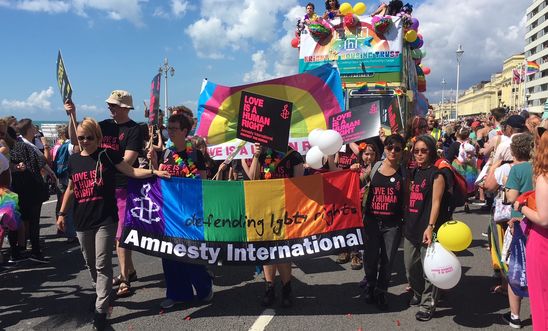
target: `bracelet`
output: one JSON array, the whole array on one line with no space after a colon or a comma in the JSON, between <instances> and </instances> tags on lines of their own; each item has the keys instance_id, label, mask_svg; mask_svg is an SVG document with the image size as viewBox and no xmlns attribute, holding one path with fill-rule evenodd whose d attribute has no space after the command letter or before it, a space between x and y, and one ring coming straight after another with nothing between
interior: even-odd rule
<instances>
[{"instance_id":1,"label":"bracelet","mask_svg":"<svg viewBox=\"0 0 548 331\"><path fill-rule=\"evenodd\" d=\"M433 229L435 228L435 224L429 224L427 225Z\"/></svg>"},{"instance_id":2,"label":"bracelet","mask_svg":"<svg viewBox=\"0 0 548 331\"><path fill-rule=\"evenodd\" d=\"M522 210L525 205L526 204L519 204L518 211L518 212L523 213Z\"/></svg>"},{"instance_id":3,"label":"bracelet","mask_svg":"<svg viewBox=\"0 0 548 331\"><path fill-rule=\"evenodd\" d=\"M151 166L151 168L150 171L151 169L150 174L153 175L154 175L154 170Z\"/></svg>"},{"instance_id":4,"label":"bracelet","mask_svg":"<svg viewBox=\"0 0 548 331\"><path fill-rule=\"evenodd\" d=\"M58 217L61 216L65 217L67 214L65 212L59 211L57 214Z\"/></svg>"}]
</instances>

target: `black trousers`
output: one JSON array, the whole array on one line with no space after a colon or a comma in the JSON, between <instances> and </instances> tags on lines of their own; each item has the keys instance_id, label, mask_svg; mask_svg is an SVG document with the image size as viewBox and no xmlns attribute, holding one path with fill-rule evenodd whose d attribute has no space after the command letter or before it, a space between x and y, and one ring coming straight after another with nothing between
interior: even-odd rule
<instances>
[{"instance_id":1,"label":"black trousers","mask_svg":"<svg viewBox=\"0 0 548 331\"><path fill-rule=\"evenodd\" d=\"M401 222L384 222L371 219L366 219L365 230L365 243L364 266L366 285L367 289L378 292L386 292L390 281L393 263L401 240Z\"/></svg>"}]
</instances>

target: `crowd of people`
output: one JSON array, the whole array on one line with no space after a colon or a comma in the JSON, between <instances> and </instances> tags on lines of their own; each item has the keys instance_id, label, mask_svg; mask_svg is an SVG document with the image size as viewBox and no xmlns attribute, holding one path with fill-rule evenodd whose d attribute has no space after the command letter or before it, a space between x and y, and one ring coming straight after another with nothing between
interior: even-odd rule
<instances>
[{"instance_id":1,"label":"crowd of people","mask_svg":"<svg viewBox=\"0 0 548 331\"><path fill-rule=\"evenodd\" d=\"M0 165L0 193L10 189L18 195L21 221L15 227L5 219L11 255L2 265L15 265L22 259L31 259L40 263L48 263L49 259L43 255L40 238L40 216L42 204L49 199L52 185L58 199L56 210L58 231L70 242L79 242L96 293L94 327L100 330L106 327L111 293L123 298L134 293L130 283L139 280L130 250L119 246L126 206L128 177L145 178L153 176L219 180L264 180L296 177L344 169L359 171L360 179L365 240L363 250L342 252L337 258L338 263L351 263L352 269L365 270L361 285L365 302L386 311L388 307L387 293L394 264L404 262L408 283L409 305L418 307L416 320L427 321L434 316L440 292L425 276L422 265L427 247L433 242L435 232L446 222L452 220L455 209L462 206L465 212L472 212L471 203L481 204L480 211L491 213L496 222L486 230L486 235L494 239L493 232L510 231L509 239L517 224L526 224L527 244L527 278L534 329L548 329L548 283L544 275L548 272L548 207L528 205L517 199L520 195L535 190L538 201L548 194L548 135L544 135L548 122L535 114L510 113L504 108L494 108L488 116L478 116L455 122L439 123L433 114L411 118L405 132L386 135L382 129L379 136L349 144L345 151L325 158L324 166L319 171L308 167L302 155L289 147L286 153L255 145L253 158L225 162L213 160L208 154L206 143L202 137L192 136L196 122L191 109L181 106L170 108L166 128L161 115L158 126L140 125L130 118L133 102L131 93L115 89L106 100L112 118L98 122L88 117L58 127L58 138L54 143L45 139L30 119L17 120L13 117L0 119ZM213 284L211 275L205 266L162 258L167 296L160 306L167 309L180 302L213 300ZM276 274L281 279L281 306L293 306L291 263L262 265L265 287L262 304L269 307L276 302ZM502 317L511 327L520 327L520 297L505 280L504 261L493 255L493 267L500 273L500 283L492 290L508 295L509 312ZM71 119L77 119L76 107L70 100L64 107ZM121 273L114 277L112 263L115 247ZM404 261L396 261L396 253L403 241ZM497 250L496 240L492 239L491 250ZM28 239L31 249L27 251Z\"/></svg>"}]
</instances>

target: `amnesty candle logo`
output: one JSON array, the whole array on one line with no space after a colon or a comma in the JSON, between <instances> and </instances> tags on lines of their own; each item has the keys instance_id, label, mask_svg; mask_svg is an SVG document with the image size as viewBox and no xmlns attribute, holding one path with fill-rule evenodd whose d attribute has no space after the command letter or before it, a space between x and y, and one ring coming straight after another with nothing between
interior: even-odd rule
<instances>
[{"instance_id":1,"label":"amnesty candle logo","mask_svg":"<svg viewBox=\"0 0 548 331\"><path fill-rule=\"evenodd\" d=\"M159 205L153 202L148 196L148 194L151 189L151 184L144 184L141 190L141 196L133 199L134 202L138 203L138 205L130 210L132 216L143 222L148 224L152 224L152 222L160 222L161 220L160 216L154 217L152 215L158 215L157 213L160 209Z\"/></svg>"}]
</instances>

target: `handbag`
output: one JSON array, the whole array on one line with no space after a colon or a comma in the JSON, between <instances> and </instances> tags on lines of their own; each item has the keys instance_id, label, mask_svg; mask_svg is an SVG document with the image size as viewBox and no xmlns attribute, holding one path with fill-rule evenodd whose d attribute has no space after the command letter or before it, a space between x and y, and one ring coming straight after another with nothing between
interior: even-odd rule
<instances>
[{"instance_id":1,"label":"handbag","mask_svg":"<svg viewBox=\"0 0 548 331\"><path fill-rule=\"evenodd\" d=\"M506 203L505 193L504 195L505 190L503 187L502 189L498 195L494 200L495 205L493 218L496 223L501 223L506 222L511 219L511 217L512 205Z\"/></svg>"}]
</instances>

